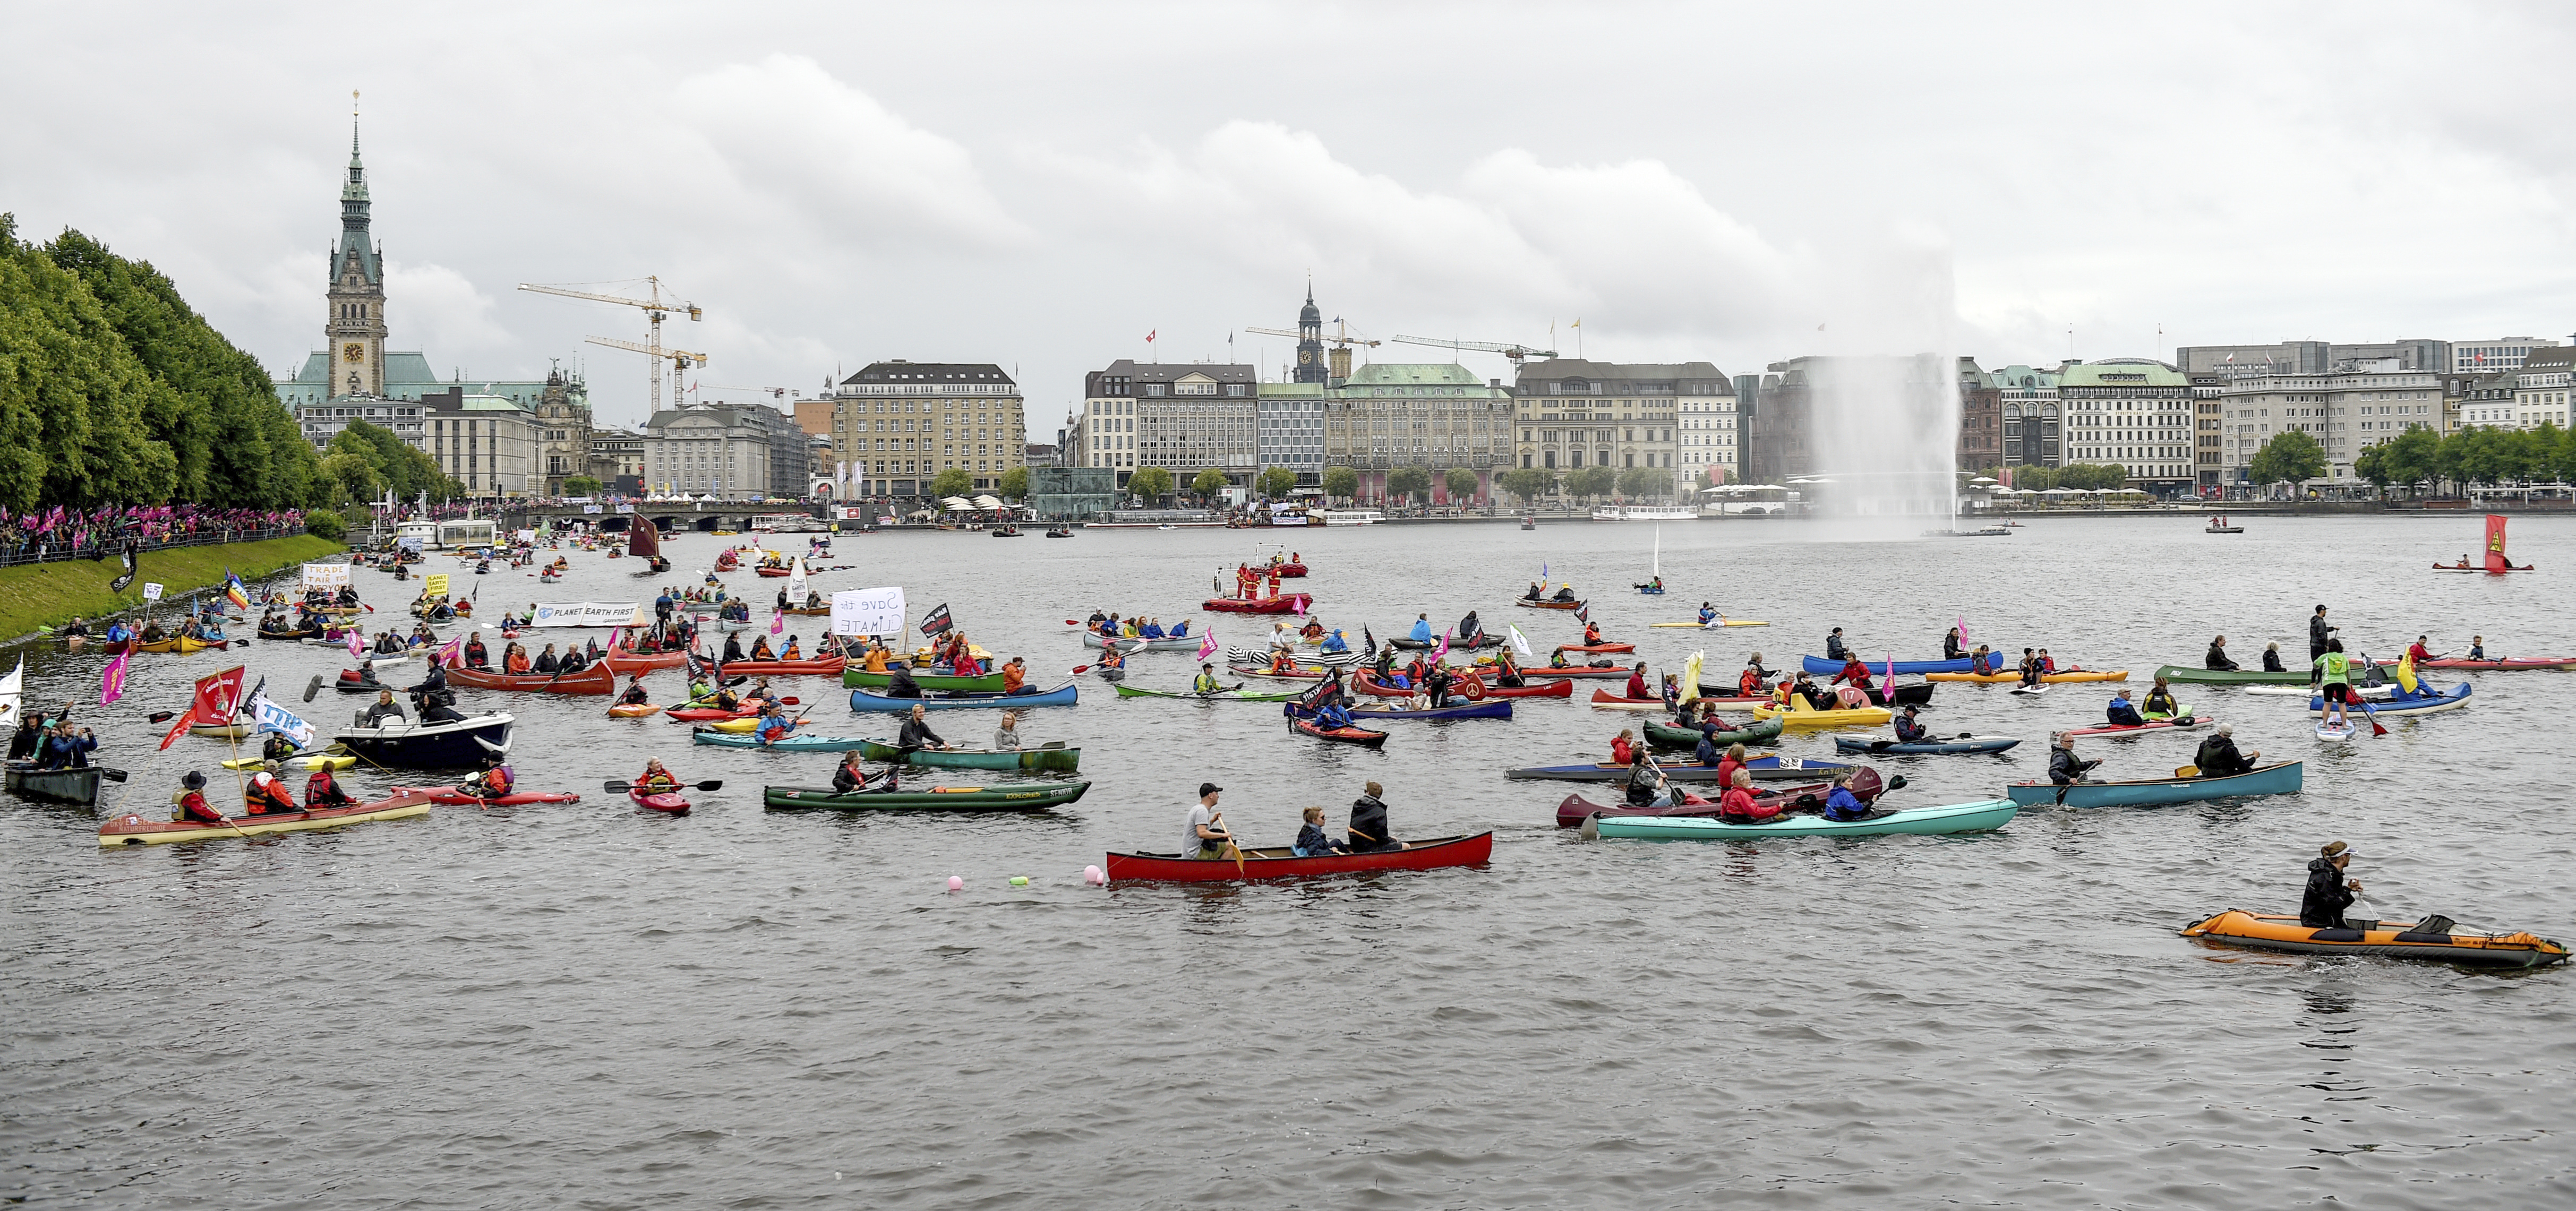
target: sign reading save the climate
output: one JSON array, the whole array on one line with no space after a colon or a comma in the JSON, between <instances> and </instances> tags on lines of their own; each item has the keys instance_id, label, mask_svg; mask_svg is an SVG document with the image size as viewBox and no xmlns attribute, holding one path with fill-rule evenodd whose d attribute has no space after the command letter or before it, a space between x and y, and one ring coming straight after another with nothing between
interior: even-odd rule
<instances>
[{"instance_id":1,"label":"sign reading save the climate","mask_svg":"<svg viewBox=\"0 0 2576 1211\"><path fill-rule=\"evenodd\" d=\"M831 632L836 635L898 636L905 630L906 608L904 590L897 586L835 592L831 599Z\"/></svg>"}]
</instances>

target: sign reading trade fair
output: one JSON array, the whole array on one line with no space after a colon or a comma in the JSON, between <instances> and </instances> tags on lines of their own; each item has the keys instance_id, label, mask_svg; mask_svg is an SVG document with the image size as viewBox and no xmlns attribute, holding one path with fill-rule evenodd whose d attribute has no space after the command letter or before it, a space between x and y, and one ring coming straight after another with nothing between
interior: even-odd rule
<instances>
[{"instance_id":1,"label":"sign reading trade fair","mask_svg":"<svg viewBox=\"0 0 2576 1211\"><path fill-rule=\"evenodd\" d=\"M569 603L565 604L539 604L535 606L534 625L541 627L613 627L641 625L643 611L636 603Z\"/></svg>"},{"instance_id":2,"label":"sign reading trade fair","mask_svg":"<svg viewBox=\"0 0 2576 1211\"><path fill-rule=\"evenodd\" d=\"M350 571L351 565L345 562L309 562L302 565L302 586L306 588L332 588L347 585L351 582Z\"/></svg>"},{"instance_id":3,"label":"sign reading trade fair","mask_svg":"<svg viewBox=\"0 0 2576 1211\"><path fill-rule=\"evenodd\" d=\"M906 628L906 608L904 590L900 586L835 592L831 599L831 632L836 635L863 635L886 636L902 635Z\"/></svg>"}]
</instances>

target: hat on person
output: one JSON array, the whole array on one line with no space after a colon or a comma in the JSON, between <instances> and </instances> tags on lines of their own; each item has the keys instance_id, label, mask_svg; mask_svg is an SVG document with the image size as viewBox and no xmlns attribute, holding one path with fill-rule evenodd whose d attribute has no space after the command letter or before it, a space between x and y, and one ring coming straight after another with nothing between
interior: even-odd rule
<instances>
[{"instance_id":1,"label":"hat on person","mask_svg":"<svg viewBox=\"0 0 2576 1211\"><path fill-rule=\"evenodd\" d=\"M1210 782L1203 782L1198 792L1201 797L1222 792L1222 788Z\"/></svg>"},{"instance_id":2,"label":"hat on person","mask_svg":"<svg viewBox=\"0 0 2576 1211\"><path fill-rule=\"evenodd\" d=\"M207 778L199 771L192 770L185 773L181 779L183 786L191 790L202 790L207 784Z\"/></svg>"}]
</instances>

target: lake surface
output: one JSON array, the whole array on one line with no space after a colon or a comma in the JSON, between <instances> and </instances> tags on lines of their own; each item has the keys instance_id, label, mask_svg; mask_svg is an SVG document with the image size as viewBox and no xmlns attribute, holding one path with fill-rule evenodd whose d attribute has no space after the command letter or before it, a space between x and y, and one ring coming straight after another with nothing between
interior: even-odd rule
<instances>
[{"instance_id":1,"label":"lake surface","mask_svg":"<svg viewBox=\"0 0 2576 1211\"><path fill-rule=\"evenodd\" d=\"M1507 1207L1514 1206L2537 1207L2575 1204L2576 1022L2566 970L2523 975L2203 949L2174 930L2219 908L2295 911L2305 860L2341 837L2377 908L2576 938L2567 779L2576 676L2486 672L2470 705L2337 750L2315 741L2300 700L2200 686L2183 697L2251 748L2308 759L2303 795L2155 809L2030 811L1993 836L1704 843L1586 842L1552 822L1569 784L1504 781L1504 767L1596 756L1633 715L1539 700L1508 722L1399 723L1383 752L1321 746L1286 732L1276 706L1116 699L1087 677L1079 707L1035 712L1022 736L1080 743L1090 795L1056 816L875 818L763 812L761 784L824 784L834 757L694 747L663 719L607 721L602 700L460 691L464 704L513 711L522 785L582 791L584 803L437 814L327 833L100 852L95 811L0 802L0 1193L36 1205L406 1207ZM1790 666L1839 624L1869 659L1931 657L1954 618L1977 640L2146 675L2225 632L2248 667L2273 638L2297 660L2317 602L2364 648L2393 656L2418 633L2507 655L2576 652L2566 604L2576 522L2515 519L2516 577L2433 575L2425 567L2479 543L2478 517L2258 519L2226 538L2179 517L2037 520L2009 539L1828 542L1825 528L1763 521L1662 526L1663 598L1639 597L1655 530L1635 524L1417 526L1294 532L1322 618L1381 636L1476 609L1545 645L1574 638L1571 617L1508 606L1542 568L1592 594L1594 617L1663 670L1698 648L1728 677L1751 648ZM1273 547L1257 532L1085 532L1070 542L950 533L844 536L822 590L904 584L915 618L942 601L980 644L1028 657L1040 685L1087 657L1064 623L1098 606L1177 619L1203 598L1210 573ZM1107 850L1169 850L1202 779L1250 838L1284 844L1309 803L1340 821L1367 779L1384 782L1399 836L1495 831L1491 867L1246 887L1082 883ZM125 701L95 709L99 658L28 650L31 700L79 699L144 811L229 750L192 736L155 759L146 711L175 707L225 656L142 657ZM2048 730L2098 718L2107 688L2070 684L2037 699L1949 684L1933 696L1936 729L2024 736L2010 755L1879 760L1914 783L1889 803L1961 802L2043 773ZM523 572L457 578L507 604L650 597L628 562L573 551L573 578L542 593ZM676 819L599 791L652 757L725 786ZM2085 742L2106 776L2150 776L2190 760L2195 733ZM245 655L289 703L346 653L262 643ZM796 679L824 733L886 735L828 679ZM1701 602L1776 625L1721 633L1645 629ZM1185 687L1186 653L1135 657L1135 683ZM362 570L357 585L386 619L419 588ZM681 573L701 572L725 539L691 534L666 544ZM960 711L934 717L949 739L981 743L993 720ZM358 703L327 692L304 712L327 730ZM1217 616L1219 639L1255 643L1268 623ZM779 582L727 578L765 604ZM1780 751L1829 757L1823 734Z\"/></svg>"}]
</instances>

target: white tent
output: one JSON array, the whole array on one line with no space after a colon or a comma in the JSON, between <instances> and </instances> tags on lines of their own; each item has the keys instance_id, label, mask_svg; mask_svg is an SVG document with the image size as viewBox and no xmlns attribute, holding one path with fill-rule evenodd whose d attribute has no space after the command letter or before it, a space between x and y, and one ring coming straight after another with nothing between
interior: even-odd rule
<instances>
[{"instance_id":1,"label":"white tent","mask_svg":"<svg viewBox=\"0 0 2576 1211\"><path fill-rule=\"evenodd\" d=\"M944 499L939 503L945 508L953 510L970 510L976 507L972 502L964 498L952 496Z\"/></svg>"},{"instance_id":2,"label":"white tent","mask_svg":"<svg viewBox=\"0 0 2576 1211\"><path fill-rule=\"evenodd\" d=\"M973 498L974 507L989 510L1004 508L1003 502L990 495L979 495Z\"/></svg>"}]
</instances>

